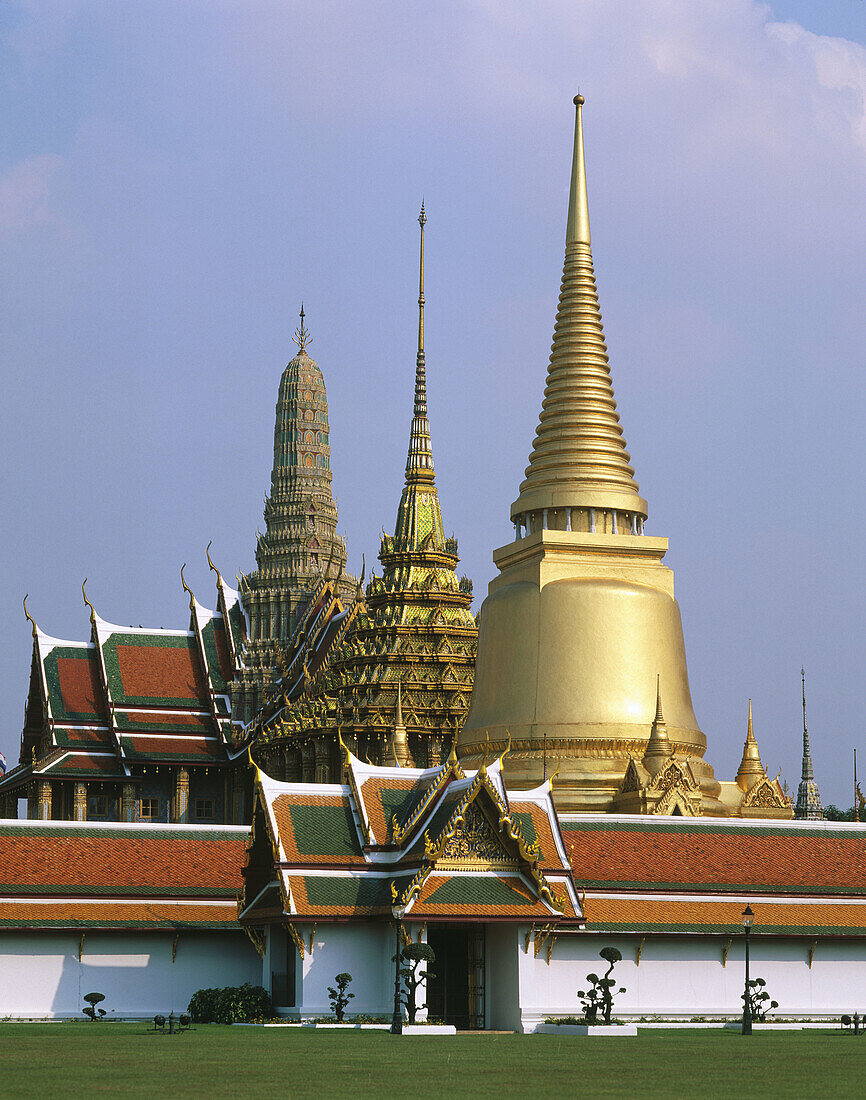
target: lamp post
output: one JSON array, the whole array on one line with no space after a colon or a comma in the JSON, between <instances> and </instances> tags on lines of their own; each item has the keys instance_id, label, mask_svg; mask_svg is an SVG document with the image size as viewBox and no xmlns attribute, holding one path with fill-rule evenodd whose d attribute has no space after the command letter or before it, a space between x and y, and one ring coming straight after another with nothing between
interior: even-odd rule
<instances>
[{"instance_id":1,"label":"lamp post","mask_svg":"<svg viewBox=\"0 0 866 1100\"><path fill-rule=\"evenodd\" d=\"M390 1033L398 1035L403 1032L402 1008L400 996L400 967L402 920L405 910L405 906L395 904L391 907L396 925L395 979L394 990L394 1009Z\"/></svg>"},{"instance_id":2,"label":"lamp post","mask_svg":"<svg viewBox=\"0 0 866 1100\"><path fill-rule=\"evenodd\" d=\"M741 1034L746 1035L752 1035L752 1017L749 982L749 960L750 934L755 915L748 904L742 915L742 919L745 935L745 979L744 1004Z\"/></svg>"}]
</instances>

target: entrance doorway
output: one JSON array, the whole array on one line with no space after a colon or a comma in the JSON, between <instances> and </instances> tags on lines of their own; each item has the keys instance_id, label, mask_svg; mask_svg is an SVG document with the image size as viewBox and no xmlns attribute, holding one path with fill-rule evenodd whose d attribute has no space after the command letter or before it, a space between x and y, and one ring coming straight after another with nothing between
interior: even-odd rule
<instances>
[{"instance_id":1,"label":"entrance doorway","mask_svg":"<svg viewBox=\"0 0 866 1100\"><path fill-rule=\"evenodd\" d=\"M428 925L427 941L435 953L435 960L429 967L435 974L427 983L428 1017L442 1020L460 1030L483 1029L485 1025L484 980L484 927L437 923Z\"/></svg>"}]
</instances>

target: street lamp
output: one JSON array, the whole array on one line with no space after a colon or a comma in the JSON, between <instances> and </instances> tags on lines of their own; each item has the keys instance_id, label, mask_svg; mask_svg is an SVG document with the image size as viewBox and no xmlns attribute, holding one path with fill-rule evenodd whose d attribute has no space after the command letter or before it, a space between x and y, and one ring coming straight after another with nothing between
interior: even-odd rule
<instances>
[{"instance_id":1,"label":"street lamp","mask_svg":"<svg viewBox=\"0 0 866 1100\"><path fill-rule=\"evenodd\" d=\"M752 1035L752 1017L749 982L749 958L750 934L755 915L748 904L742 915L742 919L745 935L745 980L744 1003L741 1034L746 1035Z\"/></svg>"},{"instance_id":2,"label":"street lamp","mask_svg":"<svg viewBox=\"0 0 866 1100\"><path fill-rule=\"evenodd\" d=\"M394 1008L390 1034L402 1034L403 1029L402 1008L400 996L400 965L402 930L402 919L405 912L405 905L393 904L392 911L396 924L395 980L394 991Z\"/></svg>"}]
</instances>

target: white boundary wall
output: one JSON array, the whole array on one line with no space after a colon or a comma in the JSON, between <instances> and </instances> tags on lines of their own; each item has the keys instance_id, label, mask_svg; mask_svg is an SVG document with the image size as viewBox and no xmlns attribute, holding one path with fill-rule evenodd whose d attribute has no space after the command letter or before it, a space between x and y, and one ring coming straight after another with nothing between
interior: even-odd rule
<instances>
[{"instance_id":1,"label":"white boundary wall","mask_svg":"<svg viewBox=\"0 0 866 1100\"><path fill-rule=\"evenodd\" d=\"M260 984L262 963L243 932L179 931L174 963L171 956L175 933L168 931L84 931L0 931L0 1016L15 1018L83 1018L84 995L91 992L103 992L106 1018L151 1017L158 1013L185 1012L192 994L199 988Z\"/></svg>"},{"instance_id":2,"label":"white boundary wall","mask_svg":"<svg viewBox=\"0 0 866 1100\"><path fill-rule=\"evenodd\" d=\"M579 1015L578 989L587 989L586 975L592 971L602 976L608 965L598 954L604 946L618 947L623 957L611 974L627 992L615 996L615 1014L621 1018L651 1016L680 1017L688 1020L693 1016L735 1016L741 1013L744 984L744 935L734 936L723 967L722 955L729 938L723 935L661 934L643 936L594 933L561 936L555 941L549 966L546 961L546 944L536 959L532 941L526 953L523 938L529 929L523 925L518 936L520 1027L531 1032L547 1016ZM817 938L810 968L809 958L815 938L751 935L750 976L765 978L769 996L779 1002L778 1014L801 1017L863 1012L866 1002L866 938L831 937ZM637 964L637 951L642 939L641 958Z\"/></svg>"}]
</instances>

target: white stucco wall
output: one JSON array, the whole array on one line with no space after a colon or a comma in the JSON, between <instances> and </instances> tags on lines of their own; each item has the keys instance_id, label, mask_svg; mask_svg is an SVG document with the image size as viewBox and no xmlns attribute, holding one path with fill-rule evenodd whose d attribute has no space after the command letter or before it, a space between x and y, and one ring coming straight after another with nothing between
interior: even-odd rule
<instances>
[{"instance_id":1,"label":"white stucco wall","mask_svg":"<svg viewBox=\"0 0 866 1100\"><path fill-rule=\"evenodd\" d=\"M393 927L383 923L351 923L335 924L307 925L300 924L296 926L305 942L305 958L298 961L297 1002L290 1010L290 1014L306 1017L326 1016L331 1014L327 988L334 985L337 973L348 972L353 977L347 990L355 995L346 1011L351 1014L388 1015L393 1011L393 997L395 937ZM266 987L271 977L270 937L262 964ZM313 937L312 952L309 949L311 933Z\"/></svg>"},{"instance_id":2,"label":"white stucco wall","mask_svg":"<svg viewBox=\"0 0 866 1100\"><path fill-rule=\"evenodd\" d=\"M173 932L108 932L86 931L79 962L80 932L4 932L0 933L0 1016L19 1018L82 1017L83 995L95 991L106 995L102 1005L109 1017L151 1017L157 1013L183 1012L197 988L261 982L261 963L243 932L180 932L174 964L172 958Z\"/></svg>"},{"instance_id":3,"label":"white stucco wall","mask_svg":"<svg viewBox=\"0 0 866 1100\"><path fill-rule=\"evenodd\" d=\"M721 963L727 936L670 935L646 936L639 965L635 958L642 936L587 934L558 937L548 966L544 948L536 959L531 942L526 954L521 937L518 949L520 1016L523 1030L531 1030L547 1015L579 1015L578 989L587 989L586 975L591 972L603 974L608 964L597 955L604 946L618 947L623 956L612 975L627 992L615 995L615 1016L632 1017L657 1015L682 1017L736 1015L741 1012L744 983L744 937L736 937L728 950L726 966ZM851 1013L858 1007L858 992L866 983L866 940L831 938L819 939L809 968L810 938L788 938L753 935L750 956L750 977L764 977L770 997L779 1002L778 1014L798 1016Z\"/></svg>"},{"instance_id":4,"label":"white stucco wall","mask_svg":"<svg viewBox=\"0 0 866 1100\"><path fill-rule=\"evenodd\" d=\"M522 947L518 927L510 924L492 924L486 926L485 941L486 952L485 965L485 1005L486 1027L495 1030L520 1030L521 1023L519 993L519 963Z\"/></svg>"}]
</instances>

